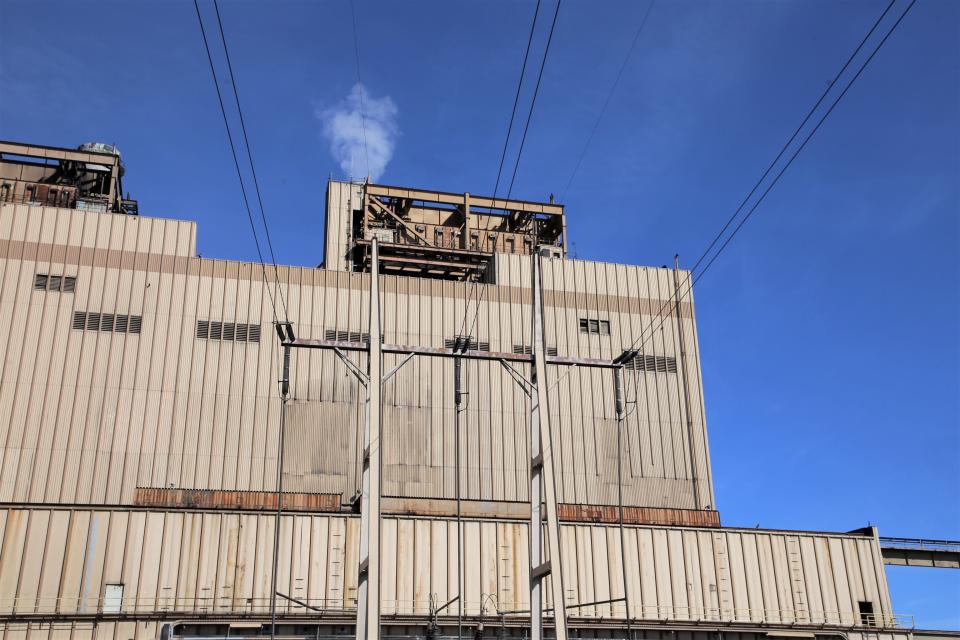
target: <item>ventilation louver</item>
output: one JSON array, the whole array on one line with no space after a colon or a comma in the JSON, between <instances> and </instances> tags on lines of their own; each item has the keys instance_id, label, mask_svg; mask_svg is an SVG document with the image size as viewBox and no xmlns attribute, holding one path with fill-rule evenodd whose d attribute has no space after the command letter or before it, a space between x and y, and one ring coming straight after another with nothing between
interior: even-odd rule
<instances>
[{"instance_id":1,"label":"ventilation louver","mask_svg":"<svg viewBox=\"0 0 960 640\"><path fill-rule=\"evenodd\" d=\"M672 357L639 354L624 364L625 368L640 371L662 373L677 373L676 359Z\"/></svg>"},{"instance_id":2,"label":"ventilation louver","mask_svg":"<svg viewBox=\"0 0 960 640\"><path fill-rule=\"evenodd\" d=\"M444 348L460 351L479 351L490 352L490 347L489 342L478 342L471 336L456 336L453 338L444 339Z\"/></svg>"},{"instance_id":3,"label":"ventilation louver","mask_svg":"<svg viewBox=\"0 0 960 640\"><path fill-rule=\"evenodd\" d=\"M513 347L513 354L532 355L532 347L528 345L515 344ZM546 356L558 356L558 350L556 347L546 346Z\"/></svg>"},{"instance_id":4,"label":"ventilation louver","mask_svg":"<svg viewBox=\"0 0 960 640\"><path fill-rule=\"evenodd\" d=\"M217 321L197 320L196 337L200 339L219 341L260 343L261 335L261 325Z\"/></svg>"},{"instance_id":5,"label":"ventilation louver","mask_svg":"<svg viewBox=\"0 0 960 640\"><path fill-rule=\"evenodd\" d=\"M358 342L369 343L369 333L334 329L326 329L324 334L326 340L342 342Z\"/></svg>"},{"instance_id":6,"label":"ventilation louver","mask_svg":"<svg viewBox=\"0 0 960 640\"><path fill-rule=\"evenodd\" d=\"M74 312L72 328L76 330L137 334L141 334L142 317L122 314L116 314L78 311Z\"/></svg>"}]
</instances>

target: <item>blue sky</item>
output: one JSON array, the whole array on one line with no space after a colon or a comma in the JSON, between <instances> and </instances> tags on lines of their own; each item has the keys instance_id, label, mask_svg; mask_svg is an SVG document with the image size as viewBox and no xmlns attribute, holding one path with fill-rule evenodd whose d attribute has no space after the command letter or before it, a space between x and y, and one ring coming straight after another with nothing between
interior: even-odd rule
<instances>
[{"instance_id":1,"label":"blue sky","mask_svg":"<svg viewBox=\"0 0 960 640\"><path fill-rule=\"evenodd\" d=\"M960 2L920 0L822 129L697 288L696 296L717 500L724 524L843 531L874 523L884 535L960 538ZM567 197L571 245L581 258L643 264L693 263L887 3L883 0L658 1ZM118 143L128 169L125 183L146 214L199 220L199 250L206 256L255 259L192 3L55 3L0 0L0 138L66 146L92 140ZM386 109L393 146L381 182L477 193L492 193L534 2L374 2L356 0L362 76L371 103ZM323 114L342 106L357 81L348 2L223 2L221 7L279 262L314 266L321 261L325 179L345 174L324 136ZM560 197L647 4L566 0L561 12L513 196L524 198ZM922 626L960 628L960 571L898 569L888 571L896 611L916 614ZM534 42L533 62L538 63L547 31L542 28ZM202 3L209 30L214 28L212 5ZM544 0L545 28L553 4Z\"/></svg>"}]
</instances>

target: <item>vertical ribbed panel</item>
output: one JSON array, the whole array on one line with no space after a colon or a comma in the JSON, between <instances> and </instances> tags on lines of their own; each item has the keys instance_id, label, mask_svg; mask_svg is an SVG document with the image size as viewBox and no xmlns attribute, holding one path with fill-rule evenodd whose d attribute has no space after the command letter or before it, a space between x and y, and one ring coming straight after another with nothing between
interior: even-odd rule
<instances>
[{"instance_id":1,"label":"vertical ribbed panel","mask_svg":"<svg viewBox=\"0 0 960 640\"><path fill-rule=\"evenodd\" d=\"M4 348L0 394L0 500L130 504L135 487L258 490L275 489L279 456L278 344L272 330L273 267L268 267L269 294L259 265L185 256L195 237L195 226L186 222L3 204L0 219L0 343ZM689 297L681 306L680 320L670 299L676 294L672 270L545 258L543 272L547 341L562 356L612 358L637 341L646 356L674 359L677 371L629 369L625 372L628 414L623 432L625 502L629 505L691 509L713 507L695 327ZM529 257L497 255L498 286L384 276L382 294L385 342L438 347L463 334L500 352L531 344ZM346 501L357 491L365 391L332 352L293 351L284 479L289 490L342 493ZM450 499L454 496L453 361L419 356L406 364L384 387L384 495ZM461 483L464 499L525 501L528 489L528 398L498 362L464 361L466 401L461 423ZM558 501L575 504L615 504L617 427L613 404L613 379L610 370L554 366L547 373L557 452ZM298 337L323 339L330 332L362 336L366 330L368 275L282 266L277 273ZM36 274L58 273L77 278L75 292L68 295L35 289ZM105 317L141 317L140 333L103 330ZM581 318L609 321L610 335L581 332ZM236 325L260 327L260 341L236 341ZM86 329L72 329L74 314L85 314ZM685 414L683 379L689 392L690 425ZM347 356L366 370L365 354ZM678 331L683 331L687 357L681 357ZM399 362L400 356L386 355L387 370ZM205 322L205 336L197 337L198 322ZM98 330L89 330L91 316L98 318ZM349 190L329 197L353 198Z\"/></svg>"},{"instance_id":2,"label":"vertical ribbed panel","mask_svg":"<svg viewBox=\"0 0 960 640\"><path fill-rule=\"evenodd\" d=\"M123 613L154 612L267 612L274 522L271 516L244 513L108 511L27 509L0 511L0 613L98 612L107 584L124 584ZM891 614L877 541L871 537L758 530L631 527L626 528L627 585L633 617L649 620L702 621L784 624L858 624L857 602L872 601L882 626L889 626ZM359 518L303 514L283 516L281 523L278 590L310 604L341 612L354 606ZM388 517L383 522L383 608L386 615L427 615L431 597L443 603L455 595L455 521ZM465 613L476 616L486 596L493 593L502 610L522 610L528 606L527 524L518 522L464 521ZM624 594L617 527L597 525L563 525L561 538L569 605L618 598ZM610 618L624 617L622 602L580 608L576 616ZM304 611L281 599L280 613Z\"/></svg>"}]
</instances>

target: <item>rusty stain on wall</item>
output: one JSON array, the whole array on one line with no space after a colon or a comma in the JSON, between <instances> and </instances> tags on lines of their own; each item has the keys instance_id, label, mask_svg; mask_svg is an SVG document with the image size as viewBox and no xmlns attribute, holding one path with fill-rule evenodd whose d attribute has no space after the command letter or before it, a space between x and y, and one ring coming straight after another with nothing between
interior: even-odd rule
<instances>
[{"instance_id":1,"label":"rusty stain on wall","mask_svg":"<svg viewBox=\"0 0 960 640\"><path fill-rule=\"evenodd\" d=\"M277 508L277 494L272 492L188 489L148 488L136 488L133 503L138 506L161 507L272 510ZM303 493L283 492L282 508L291 511L332 512L340 511L341 495L332 493Z\"/></svg>"}]
</instances>

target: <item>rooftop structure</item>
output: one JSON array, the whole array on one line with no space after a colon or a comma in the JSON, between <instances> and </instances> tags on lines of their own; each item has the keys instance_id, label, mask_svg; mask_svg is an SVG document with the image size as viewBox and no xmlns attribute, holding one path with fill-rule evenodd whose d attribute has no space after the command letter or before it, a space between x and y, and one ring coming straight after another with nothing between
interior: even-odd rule
<instances>
[{"instance_id":1,"label":"rooftop structure","mask_svg":"<svg viewBox=\"0 0 960 640\"><path fill-rule=\"evenodd\" d=\"M325 267L332 270L370 272L371 241L376 238L381 242L380 259L383 273L417 277L459 280L478 280L483 279L495 254L530 255L536 246L553 257L566 257L565 219L563 206L552 202L542 203L369 184L330 181L327 192Z\"/></svg>"},{"instance_id":2,"label":"rooftop structure","mask_svg":"<svg viewBox=\"0 0 960 640\"><path fill-rule=\"evenodd\" d=\"M24 144L0 141L0 202L36 204L58 207L131 214L137 215L137 202L123 197L122 180L124 173L119 150L113 145L101 143L85 143L74 149Z\"/></svg>"},{"instance_id":3,"label":"rooftop structure","mask_svg":"<svg viewBox=\"0 0 960 640\"><path fill-rule=\"evenodd\" d=\"M268 637L275 619L277 637L539 637L576 637L710 640L734 633L739 640L785 637L904 640L960 634L922 632L892 607L884 563L958 567L960 544L943 541L881 539L875 529L830 533L722 527L715 499L706 426L694 303L681 295L691 277L685 270L609 264L566 258L562 206L334 181L328 183L325 268L276 267L254 264L196 257L196 223L22 199L0 203L0 630L10 638ZM278 281L291 315L276 325L267 291Z\"/></svg>"}]
</instances>

